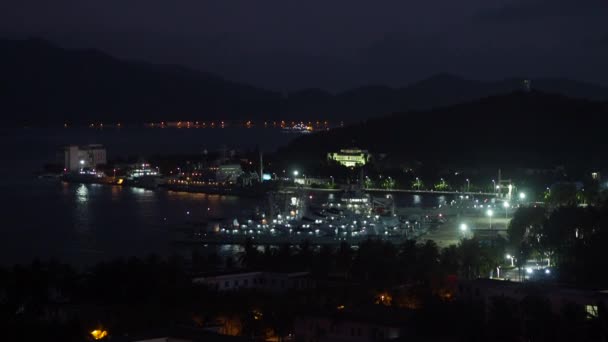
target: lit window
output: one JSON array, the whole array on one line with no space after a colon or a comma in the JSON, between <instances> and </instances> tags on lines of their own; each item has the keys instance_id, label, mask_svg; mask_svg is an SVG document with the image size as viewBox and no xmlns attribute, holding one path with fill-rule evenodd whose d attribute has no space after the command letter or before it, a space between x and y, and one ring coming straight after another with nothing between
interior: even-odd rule
<instances>
[{"instance_id":1,"label":"lit window","mask_svg":"<svg viewBox=\"0 0 608 342\"><path fill-rule=\"evenodd\" d=\"M586 305L585 308L587 319L591 319L599 317L598 316L598 306L596 305Z\"/></svg>"}]
</instances>

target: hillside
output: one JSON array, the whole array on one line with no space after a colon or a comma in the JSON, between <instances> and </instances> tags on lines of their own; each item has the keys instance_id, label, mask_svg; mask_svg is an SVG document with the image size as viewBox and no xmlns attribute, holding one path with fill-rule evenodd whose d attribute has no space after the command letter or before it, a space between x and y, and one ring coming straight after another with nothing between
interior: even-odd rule
<instances>
[{"instance_id":1,"label":"hillside","mask_svg":"<svg viewBox=\"0 0 608 342\"><path fill-rule=\"evenodd\" d=\"M73 122L112 121L117 122L146 122L156 120L180 120L190 118L210 118L227 119L252 115L275 114L280 112L281 96L276 93L226 81L214 75L175 66L155 65L119 60L94 50L72 51L59 48L39 40L0 41L0 69L3 90L0 94L0 109L17 121L34 124Z\"/></svg>"},{"instance_id":2,"label":"hillside","mask_svg":"<svg viewBox=\"0 0 608 342\"><path fill-rule=\"evenodd\" d=\"M508 95L494 96L472 102L425 111L413 111L370 120L363 123L299 138L283 149L280 153L302 159L315 160L324 159L327 152L353 146L369 149L372 153L385 153L401 160L438 161L458 165L484 164L535 165L553 165L561 163L585 163L594 165L605 164L602 157L608 145L608 137L604 133L603 123L608 114L608 104L604 102L595 102L536 92L516 92Z\"/></svg>"},{"instance_id":3,"label":"hillside","mask_svg":"<svg viewBox=\"0 0 608 342\"><path fill-rule=\"evenodd\" d=\"M193 120L223 120L236 119L259 120L322 120L356 122L397 112L423 110L473 101L485 97L513 92L521 88L521 80L515 79L492 82L468 80L444 73L401 88L393 88L382 86L366 86L335 94L318 89L308 89L283 95L279 93L228 81L216 75L174 65L157 65L118 59L95 50L66 50L42 40L0 40L0 111L5 114L5 123L36 125L71 123L110 122L134 122ZM537 90L596 100L608 100L608 89L595 85L560 79L547 80L533 80L532 85Z\"/></svg>"}]
</instances>

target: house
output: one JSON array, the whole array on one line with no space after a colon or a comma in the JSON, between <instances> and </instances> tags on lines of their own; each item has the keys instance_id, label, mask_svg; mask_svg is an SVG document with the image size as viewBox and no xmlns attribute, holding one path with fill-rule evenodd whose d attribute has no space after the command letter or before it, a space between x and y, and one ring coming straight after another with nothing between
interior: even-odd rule
<instances>
[{"instance_id":1,"label":"house","mask_svg":"<svg viewBox=\"0 0 608 342\"><path fill-rule=\"evenodd\" d=\"M107 163L106 156L106 150L102 145L94 144L81 146L72 145L64 148L64 167L66 171L78 171L85 168L90 169L94 169L99 165L104 165Z\"/></svg>"},{"instance_id":2,"label":"house","mask_svg":"<svg viewBox=\"0 0 608 342\"><path fill-rule=\"evenodd\" d=\"M316 283L310 276L309 272L282 273L266 272L241 272L237 273L229 273L205 276L194 278L192 283L200 284L219 291L234 291L246 289L277 293L286 292L290 290L299 290L312 289L316 287Z\"/></svg>"},{"instance_id":3,"label":"house","mask_svg":"<svg viewBox=\"0 0 608 342\"><path fill-rule=\"evenodd\" d=\"M410 315L410 311L396 310L382 307L374 309L350 311L342 306L338 306L336 313L323 313L309 314L297 317L294 324L295 340L299 342L347 341L359 342L370 341L379 341L399 338L406 335L408 328L408 322Z\"/></svg>"},{"instance_id":4,"label":"house","mask_svg":"<svg viewBox=\"0 0 608 342\"><path fill-rule=\"evenodd\" d=\"M597 317L599 308L608 306L608 293L604 291L589 290L564 287L552 284L542 283L522 283L489 279L476 279L476 280L460 282L457 287L455 295L455 300L481 302L486 306L486 312L491 304L491 299L495 297L504 297L520 302L525 298L529 296L539 296L547 299L550 303L552 312L559 314L566 305L574 305L579 307L586 312L589 318Z\"/></svg>"}]
</instances>

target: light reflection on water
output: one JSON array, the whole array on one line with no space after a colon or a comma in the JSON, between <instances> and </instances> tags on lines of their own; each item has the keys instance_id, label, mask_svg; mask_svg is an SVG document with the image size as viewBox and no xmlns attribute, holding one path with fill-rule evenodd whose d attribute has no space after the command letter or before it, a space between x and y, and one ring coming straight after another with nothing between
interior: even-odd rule
<instances>
[{"instance_id":1,"label":"light reflection on water","mask_svg":"<svg viewBox=\"0 0 608 342\"><path fill-rule=\"evenodd\" d=\"M421 205L422 204L422 200L420 195L416 194L414 194L413 197L413 205L417 207Z\"/></svg>"},{"instance_id":2,"label":"light reflection on water","mask_svg":"<svg viewBox=\"0 0 608 342\"><path fill-rule=\"evenodd\" d=\"M187 257L191 251L182 249L177 252L171 243L173 229L189 222L202 222L210 217L231 220L236 217L242 218L267 204L264 200L195 193L175 192L161 190L155 191L133 188L84 184L80 185L57 182L37 181L26 185L21 185L5 189L11 195L0 197L0 207L5 209L4 224L0 225L0 232L3 237L0 242L0 263L9 265L19 262L30 262L36 255L43 259L54 258L77 265L84 265L119 257L139 256L144 257L152 253L165 256L176 252ZM451 196L442 196L411 194L394 194L397 206L431 207L451 200ZM223 257L230 255L237 258L242 246L198 246L197 248Z\"/></svg>"},{"instance_id":3,"label":"light reflection on water","mask_svg":"<svg viewBox=\"0 0 608 342\"><path fill-rule=\"evenodd\" d=\"M442 195L438 197L437 201L437 205L440 206L444 206L446 203L446 196L444 195Z\"/></svg>"},{"instance_id":4,"label":"light reflection on water","mask_svg":"<svg viewBox=\"0 0 608 342\"><path fill-rule=\"evenodd\" d=\"M76 199L78 203L86 203L88 199L88 189L86 185L82 184L77 188L76 193L77 196Z\"/></svg>"},{"instance_id":5,"label":"light reflection on water","mask_svg":"<svg viewBox=\"0 0 608 342\"><path fill-rule=\"evenodd\" d=\"M0 232L3 237L0 242L0 264L11 264L30 261L37 256L43 259L56 258L70 263L83 265L118 257L145 256L152 253L168 255L174 252L171 245L172 228L190 222L202 221L211 216L228 218L242 215L256 203L252 200L228 196L208 196L204 194L181 193L87 184L73 184L37 181L29 185L10 190L11 196L2 197L0 205L7 211L4 215L5 224L0 225Z\"/></svg>"}]
</instances>

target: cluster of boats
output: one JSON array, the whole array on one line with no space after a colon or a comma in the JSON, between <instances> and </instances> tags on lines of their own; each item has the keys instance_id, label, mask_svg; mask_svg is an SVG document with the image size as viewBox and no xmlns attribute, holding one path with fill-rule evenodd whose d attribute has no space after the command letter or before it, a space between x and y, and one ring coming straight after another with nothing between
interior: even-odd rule
<instances>
[{"instance_id":1,"label":"cluster of boats","mask_svg":"<svg viewBox=\"0 0 608 342\"><path fill-rule=\"evenodd\" d=\"M278 200L274 199L269 202L269 215L264 212L259 212L247 218L240 219L236 218L226 219L210 218L207 222L191 223L190 229L181 229L186 235L180 239L184 241L222 244L241 243L248 239L253 239L259 244L272 244L299 243L305 240L317 244L328 244L345 242L354 243L372 238L397 242L416 238L427 231L435 223L426 217L413 219L399 216L395 214L393 197L389 195L382 198L374 198L369 194L359 191L347 191L339 195L330 193L326 201L319 202L316 197L320 194L289 193L280 195Z\"/></svg>"}]
</instances>

